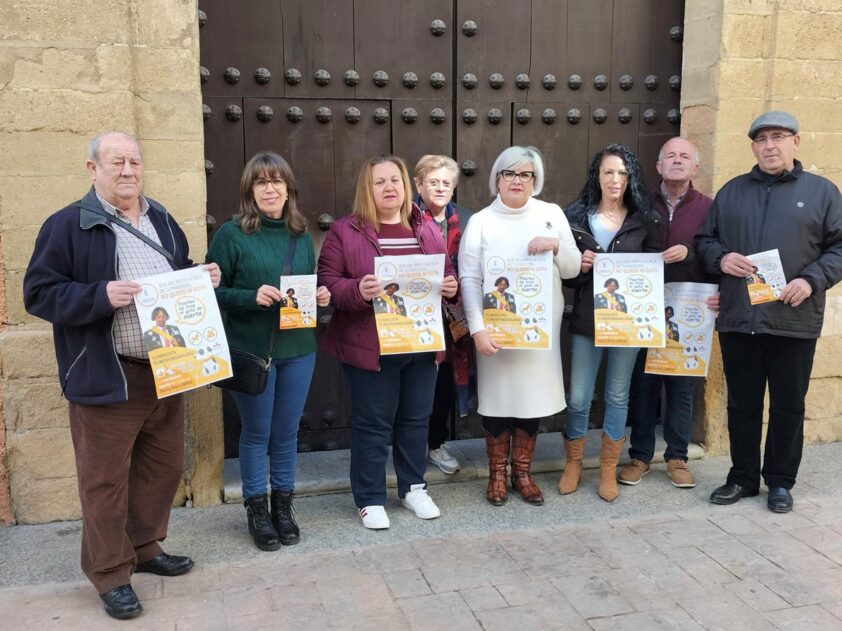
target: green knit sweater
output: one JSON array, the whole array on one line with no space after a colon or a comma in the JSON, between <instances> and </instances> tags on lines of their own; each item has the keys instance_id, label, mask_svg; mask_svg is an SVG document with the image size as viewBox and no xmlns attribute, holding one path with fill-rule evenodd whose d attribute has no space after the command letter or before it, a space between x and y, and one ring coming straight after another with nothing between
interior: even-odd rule
<instances>
[{"instance_id":1,"label":"green knit sweater","mask_svg":"<svg viewBox=\"0 0 842 631\"><path fill-rule=\"evenodd\" d=\"M262 285L279 286L282 269L290 234L284 220L275 220L263 216L259 231L247 234L243 233L236 218L224 224L214 236L206 256L206 262L216 262L221 269L221 282L215 293L223 315L227 338L230 347L265 357L269 352L272 330L279 328L279 309L277 305L270 308L261 307L256 303L257 289ZM289 358L308 354L316 350L315 329L278 330L273 358ZM314 274L315 258L313 243L308 233L298 236L291 274L295 275Z\"/></svg>"}]
</instances>

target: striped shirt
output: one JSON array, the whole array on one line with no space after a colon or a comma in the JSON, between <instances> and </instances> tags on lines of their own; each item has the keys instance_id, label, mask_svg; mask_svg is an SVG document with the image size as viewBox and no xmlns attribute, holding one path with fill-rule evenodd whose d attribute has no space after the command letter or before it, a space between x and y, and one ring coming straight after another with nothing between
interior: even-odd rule
<instances>
[{"instance_id":1,"label":"striped shirt","mask_svg":"<svg viewBox=\"0 0 842 631\"><path fill-rule=\"evenodd\" d=\"M117 254L118 280L134 281L151 275L173 271L166 258L126 230L113 225L117 246ZM148 353L143 341L143 332L134 303L116 309L113 330L116 352L121 355L139 359L147 359ZM148 215L149 203L144 197L140 195L141 211L136 229L160 245L160 239ZM126 223L131 221L120 211L97 194L98 199L107 213Z\"/></svg>"},{"instance_id":2,"label":"striped shirt","mask_svg":"<svg viewBox=\"0 0 842 631\"><path fill-rule=\"evenodd\" d=\"M396 224L380 224L380 228L377 234L380 248L384 256L423 254L418 241L411 229L403 227L400 223Z\"/></svg>"}]
</instances>

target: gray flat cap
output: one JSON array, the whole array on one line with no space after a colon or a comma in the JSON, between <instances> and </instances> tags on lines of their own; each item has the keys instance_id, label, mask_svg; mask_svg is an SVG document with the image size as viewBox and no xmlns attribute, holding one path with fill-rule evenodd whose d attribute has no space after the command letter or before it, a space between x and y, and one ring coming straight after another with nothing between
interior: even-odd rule
<instances>
[{"instance_id":1,"label":"gray flat cap","mask_svg":"<svg viewBox=\"0 0 842 631\"><path fill-rule=\"evenodd\" d=\"M794 134L799 133L799 121L792 115L783 111L769 111L756 118L752 123L748 132L749 138L753 140L759 131L764 128L781 128L790 130Z\"/></svg>"}]
</instances>

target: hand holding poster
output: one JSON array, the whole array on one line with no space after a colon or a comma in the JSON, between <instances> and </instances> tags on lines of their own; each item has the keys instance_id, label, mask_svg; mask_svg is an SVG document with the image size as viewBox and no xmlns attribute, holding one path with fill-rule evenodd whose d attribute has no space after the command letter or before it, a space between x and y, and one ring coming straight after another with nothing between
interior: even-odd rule
<instances>
[{"instance_id":1,"label":"hand holding poster","mask_svg":"<svg viewBox=\"0 0 842 631\"><path fill-rule=\"evenodd\" d=\"M380 346L381 355L435 351L445 350L441 301L441 287L444 271L444 254L429 255L416 255L376 257L374 261L375 272L381 283L383 292L372 300Z\"/></svg>"},{"instance_id":2,"label":"hand holding poster","mask_svg":"<svg viewBox=\"0 0 842 631\"><path fill-rule=\"evenodd\" d=\"M718 285L686 282L684 283L667 283L664 288L666 331L667 338L665 347L656 349L651 348L647 351L645 373L667 375L699 376L703 377L707 375L716 316L705 304L706 298L718 292Z\"/></svg>"},{"instance_id":3,"label":"hand holding poster","mask_svg":"<svg viewBox=\"0 0 842 631\"><path fill-rule=\"evenodd\" d=\"M774 249L748 256L754 267L753 273L745 277L751 305L756 305L779 300L780 295L786 283L778 250Z\"/></svg>"},{"instance_id":4,"label":"hand holding poster","mask_svg":"<svg viewBox=\"0 0 842 631\"><path fill-rule=\"evenodd\" d=\"M141 327L145 329L143 336L152 370L158 398L162 398L210 384L231 376L230 357L227 342L209 273L200 267L146 277L137 281L142 289L134 298Z\"/></svg>"},{"instance_id":5,"label":"hand holding poster","mask_svg":"<svg viewBox=\"0 0 842 631\"><path fill-rule=\"evenodd\" d=\"M317 281L317 275L280 276L280 288L282 295L280 306L280 329L316 328L317 303L316 299Z\"/></svg>"},{"instance_id":6,"label":"hand holding poster","mask_svg":"<svg viewBox=\"0 0 842 631\"><path fill-rule=\"evenodd\" d=\"M663 347L665 343L665 332L663 286L663 260L660 254L630 253L626 254L597 254L593 265L595 347Z\"/></svg>"},{"instance_id":7,"label":"hand holding poster","mask_svg":"<svg viewBox=\"0 0 842 631\"><path fill-rule=\"evenodd\" d=\"M503 348L518 349L550 349L553 343L552 294L552 252L547 251L540 254L531 256L516 256L486 255L484 261L483 300L483 317L486 329L493 340Z\"/></svg>"}]
</instances>

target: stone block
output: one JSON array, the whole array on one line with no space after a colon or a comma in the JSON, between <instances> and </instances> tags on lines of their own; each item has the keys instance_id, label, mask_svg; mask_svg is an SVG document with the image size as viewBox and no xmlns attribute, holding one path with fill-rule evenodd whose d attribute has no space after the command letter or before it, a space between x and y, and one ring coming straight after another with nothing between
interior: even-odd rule
<instances>
[{"instance_id":1,"label":"stone block","mask_svg":"<svg viewBox=\"0 0 842 631\"><path fill-rule=\"evenodd\" d=\"M134 99L129 91L112 91L100 93L83 92L78 90L60 89L62 90L7 90L0 93L0 120L4 121L3 127L9 131L73 131L92 134L104 130L126 128L126 114L134 111Z\"/></svg>"},{"instance_id":2,"label":"stone block","mask_svg":"<svg viewBox=\"0 0 842 631\"><path fill-rule=\"evenodd\" d=\"M718 99L729 99L733 97L744 99L749 98L765 99L768 92L767 70L769 61L761 59L730 59L719 63L719 84Z\"/></svg>"},{"instance_id":3,"label":"stone block","mask_svg":"<svg viewBox=\"0 0 842 631\"><path fill-rule=\"evenodd\" d=\"M40 324L44 321L26 313L23 302L23 271L6 271L5 286L5 294L6 302L5 306L6 314L6 321L14 325L26 323L31 323Z\"/></svg>"},{"instance_id":4,"label":"stone block","mask_svg":"<svg viewBox=\"0 0 842 631\"><path fill-rule=\"evenodd\" d=\"M723 27L723 19L720 6L719 10L701 14L697 12L698 4L693 2L685 8L685 28L683 44L683 74L690 68L708 68L720 60L721 56L721 35ZM721 2L716 2L712 4L721 4Z\"/></svg>"},{"instance_id":5,"label":"stone block","mask_svg":"<svg viewBox=\"0 0 842 631\"><path fill-rule=\"evenodd\" d=\"M7 327L0 334L0 371L7 379L11 377L18 380L28 378L57 379L57 373L51 327L41 320L42 324L33 324L17 327Z\"/></svg>"},{"instance_id":6,"label":"stone block","mask_svg":"<svg viewBox=\"0 0 842 631\"><path fill-rule=\"evenodd\" d=\"M767 103L760 99L735 96L732 98L718 101L718 120L717 133L736 133L743 143L739 149L741 154L747 155L754 159L751 150L751 145L747 135L751 122L762 113L770 109Z\"/></svg>"},{"instance_id":7,"label":"stone block","mask_svg":"<svg viewBox=\"0 0 842 631\"><path fill-rule=\"evenodd\" d=\"M830 377L842 377L842 362L839 357L842 357L842 335L834 335L832 336L822 336L818 341L811 375L811 379L818 379Z\"/></svg>"},{"instance_id":8,"label":"stone block","mask_svg":"<svg viewBox=\"0 0 842 631\"><path fill-rule=\"evenodd\" d=\"M82 47L66 48L36 48L32 47L7 50L3 53L4 65L10 62L9 57L17 57L13 60L13 72L5 88L10 89L68 89L92 92L130 90L134 72L129 47L123 44L101 44L95 48Z\"/></svg>"},{"instance_id":9,"label":"stone block","mask_svg":"<svg viewBox=\"0 0 842 631\"><path fill-rule=\"evenodd\" d=\"M817 13L842 12L842 7L837 0L787 0L786 6L789 10L796 11L805 11Z\"/></svg>"},{"instance_id":10,"label":"stone block","mask_svg":"<svg viewBox=\"0 0 842 631\"><path fill-rule=\"evenodd\" d=\"M13 510L18 524L34 524L65 520L75 520L81 518L81 513L76 476L53 478L39 479L24 475L13 476L10 486Z\"/></svg>"},{"instance_id":11,"label":"stone block","mask_svg":"<svg viewBox=\"0 0 842 631\"><path fill-rule=\"evenodd\" d=\"M0 24L3 24L0 40L50 42L52 46L81 47L91 46L91 42L127 43L129 31L128 13L125 0L103 0L96 3L95 10L88 0L64 0L57 2L42 0L35 0L26 2L0 2Z\"/></svg>"},{"instance_id":12,"label":"stone block","mask_svg":"<svg viewBox=\"0 0 842 631\"><path fill-rule=\"evenodd\" d=\"M806 407L805 417L811 419L827 419L842 416L842 377L828 377L817 379L811 379L808 393L805 401Z\"/></svg>"},{"instance_id":13,"label":"stone block","mask_svg":"<svg viewBox=\"0 0 842 631\"><path fill-rule=\"evenodd\" d=\"M804 59L777 59L771 67L771 98L781 100L786 99L803 98L806 94L811 99L833 99L839 96L842 83L842 61L836 60L815 60L805 63ZM814 128L823 130L823 126Z\"/></svg>"},{"instance_id":14,"label":"stone block","mask_svg":"<svg viewBox=\"0 0 842 631\"><path fill-rule=\"evenodd\" d=\"M838 159L838 152L842 139L842 133L825 133L823 129L820 133L813 133L814 147L814 161L817 167L824 172L823 175L835 183L838 187L842 187L842 165Z\"/></svg>"},{"instance_id":15,"label":"stone block","mask_svg":"<svg viewBox=\"0 0 842 631\"><path fill-rule=\"evenodd\" d=\"M775 35L775 53L777 57L807 60L835 60L839 58L839 34L842 30L842 14L837 7L837 12L825 12L818 16L814 13L789 10L782 13L777 21L777 31Z\"/></svg>"},{"instance_id":16,"label":"stone block","mask_svg":"<svg viewBox=\"0 0 842 631\"><path fill-rule=\"evenodd\" d=\"M692 67L685 67L682 72L682 84L681 103L683 108L702 105L715 106L717 100L719 69L718 62L710 66Z\"/></svg>"},{"instance_id":17,"label":"stone block","mask_svg":"<svg viewBox=\"0 0 842 631\"><path fill-rule=\"evenodd\" d=\"M831 419L817 419L805 418L804 431L804 445L822 444L839 441L842 436L842 416Z\"/></svg>"},{"instance_id":18,"label":"stone block","mask_svg":"<svg viewBox=\"0 0 842 631\"><path fill-rule=\"evenodd\" d=\"M723 17L722 40L722 50L723 58L769 58L772 44L773 18L768 14L750 14L728 13Z\"/></svg>"},{"instance_id":19,"label":"stone block","mask_svg":"<svg viewBox=\"0 0 842 631\"><path fill-rule=\"evenodd\" d=\"M39 479L75 476L75 458L69 429L52 429L12 432L7 429L6 435L7 445L7 465L11 473L12 482L18 475Z\"/></svg>"},{"instance_id":20,"label":"stone block","mask_svg":"<svg viewBox=\"0 0 842 631\"><path fill-rule=\"evenodd\" d=\"M222 500L222 472L224 457L224 439L223 432L221 390L214 388L208 389L204 388L195 390L187 394L187 418L185 456L185 478L187 482L186 495L192 499L193 506L207 506L219 504Z\"/></svg>"},{"instance_id":21,"label":"stone block","mask_svg":"<svg viewBox=\"0 0 842 631\"><path fill-rule=\"evenodd\" d=\"M131 15L135 33L134 43L147 46L160 47L188 48L194 46L198 55L199 28L197 8L195 0L130 0Z\"/></svg>"},{"instance_id":22,"label":"stone block","mask_svg":"<svg viewBox=\"0 0 842 631\"><path fill-rule=\"evenodd\" d=\"M694 414L694 423L697 432L700 424L703 431L703 442L707 453L714 455L728 454L729 442L727 427L727 393L722 365L721 351L717 340L712 349L708 376L705 380L701 405L697 405Z\"/></svg>"},{"instance_id":23,"label":"stone block","mask_svg":"<svg viewBox=\"0 0 842 631\"><path fill-rule=\"evenodd\" d=\"M91 186L90 178L84 167L84 156L79 160L77 173L70 175L29 176L0 176L0 222L6 231L23 226L40 227L51 214L82 197ZM31 253L31 246L34 241L34 237L29 245Z\"/></svg>"},{"instance_id":24,"label":"stone block","mask_svg":"<svg viewBox=\"0 0 842 631\"><path fill-rule=\"evenodd\" d=\"M707 20L714 17L722 16L723 12L723 4L722 0L696 0L685 7L685 24L692 22Z\"/></svg>"},{"instance_id":25,"label":"stone block","mask_svg":"<svg viewBox=\"0 0 842 631\"><path fill-rule=\"evenodd\" d=\"M141 139L145 170L152 172L178 172L182 171L199 172L204 176L204 142L202 138L191 140L176 140L152 138Z\"/></svg>"},{"instance_id":26,"label":"stone block","mask_svg":"<svg viewBox=\"0 0 842 631\"><path fill-rule=\"evenodd\" d=\"M145 193L162 203L183 228L189 225L204 225L206 214L206 185L205 176L202 170L197 169L192 171L162 172L149 172L145 174L144 187Z\"/></svg>"},{"instance_id":27,"label":"stone block","mask_svg":"<svg viewBox=\"0 0 842 631\"><path fill-rule=\"evenodd\" d=\"M5 381L3 411L6 429L11 432L19 432L47 429L65 429L69 427L67 401L62 397L60 384L57 378L45 378L23 379L10 378Z\"/></svg>"},{"instance_id":28,"label":"stone block","mask_svg":"<svg viewBox=\"0 0 842 631\"><path fill-rule=\"evenodd\" d=\"M803 130L820 130L824 133L842 133L842 99L819 99L805 98L803 95L792 99L770 99L767 109L778 109L792 112L798 119Z\"/></svg>"},{"instance_id":29,"label":"stone block","mask_svg":"<svg viewBox=\"0 0 842 631\"><path fill-rule=\"evenodd\" d=\"M133 46L131 50L134 63L134 80L133 89L138 92L173 91L179 91L190 92L199 90L198 68L199 62L198 57L192 47L188 48L155 48L143 46Z\"/></svg>"},{"instance_id":30,"label":"stone block","mask_svg":"<svg viewBox=\"0 0 842 631\"><path fill-rule=\"evenodd\" d=\"M25 272L34 249L34 244L38 233L40 229L40 226L30 226L14 227L14 235L15 247L7 248L4 254L4 266L7 271L21 273Z\"/></svg>"},{"instance_id":31,"label":"stone block","mask_svg":"<svg viewBox=\"0 0 842 631\"><path fill-rule=\"evenodd\" d=\"M33 131L29 132L0 132L0 143L3 147L0 157L0 176L65 176L71 173L83 173L88 141L93 135L85 135L68 132L48 132ZM15 195L12 200L17 203Z\"/></svg>"},{"instance_id":32,"label":"stone block","mask_svg":"<svg viewBox=\"0 0 842 631\"><path fill-rule=\"evenodd\" d=\"M135 94L134 105L136 120L137 135L142 139L149 138L160 138L174 140L202 140L204 136L201 95L197 85L194 91L174 92L140 92Z\"/></svg>"}]
</instances>

